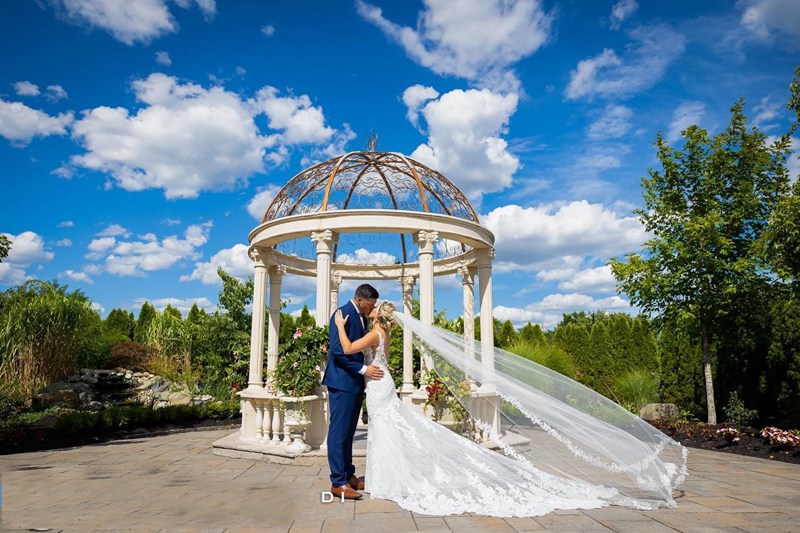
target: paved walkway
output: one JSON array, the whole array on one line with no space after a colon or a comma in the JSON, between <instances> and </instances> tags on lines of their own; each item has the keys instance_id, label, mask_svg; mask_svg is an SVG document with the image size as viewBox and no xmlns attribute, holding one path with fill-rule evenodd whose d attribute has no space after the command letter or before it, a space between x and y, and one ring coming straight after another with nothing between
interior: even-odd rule
<instances>
[{"instance_id":1,"label":"paved walkway","mask_svg":"<svg viewBox=\"0 0 800 533\"><path fill-rule=\"evenodd\" d=\"M463 532L566 531L669 532L753 531L800 532L800 466L720 453L690 450L689 474L678 508L643 513L615 506L598 510L557 512L537 518L504 519L470 516L427 517L408 512L389 501L364 499L358 502L321 504L321 492L329 488L326 466L286 466L213 455L210 445L231 430L213 430L121 441L69 449L0 456L0 474L2 478L2 515L0 530L29 530L37 528L74 532L121 530L146 531L262 531L290 533L444 531Z\"/></svg>"}]
</instances>

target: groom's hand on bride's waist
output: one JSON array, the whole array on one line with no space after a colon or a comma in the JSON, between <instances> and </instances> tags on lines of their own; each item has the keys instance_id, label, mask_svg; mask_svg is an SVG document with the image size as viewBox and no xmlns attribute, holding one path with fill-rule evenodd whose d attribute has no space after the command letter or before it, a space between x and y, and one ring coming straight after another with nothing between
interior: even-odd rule
<instances>
[{"instance_id":1,"label":"groom's hand on bride's waist","mask_svg":"<svg viewBox=\"0 0 800 533\"><path fill-rule=\"evenodd\" d=\"M364 375L371 379L381 379L384 374L383 370L379 367L375 365L369 365Z\"/></svg>"}]
</instances>

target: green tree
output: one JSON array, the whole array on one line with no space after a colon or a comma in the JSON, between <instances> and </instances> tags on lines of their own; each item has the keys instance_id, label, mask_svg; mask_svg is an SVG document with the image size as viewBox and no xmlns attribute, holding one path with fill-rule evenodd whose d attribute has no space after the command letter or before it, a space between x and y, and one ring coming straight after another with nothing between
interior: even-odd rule
<instances>
[{"instance_id":1,"label":"green tree","mask_svg":"<svg viewBox=\"0 0 800 533\"><path fill-rule=\"evenodd\" d=\"M127 337L128 341L132 340L135 324L132 315L127 311L115 308L110 311L103 323L104 330L107 332L115 332Z\"/></svg>"},{"instance_id":2,"label":"green tree","mask_svg":"<svg viewBox=\"0 0 800 533\"><path fill-rule=\"evenodd\" d=\"M613 360L613 368L612 372L618 377L633 369L638 367L633 351L632 333L631 326L631 319L628 314L620 313L614 313L607 325L609 338L611 345L611 352Z\"/></svg>"},{"instance_id":3,"label":"green tree","mask_svg":"<svg viewBox=\"0 0 800 533\"><path fill-rule=\"evenodd\" d=\"M520 330L520 338L534 345L542 345L547 344L547 338L539 324L534 325L529 322Z\"/></svg>"},{"instance_id":4,"label":"green tree","mask_svg":"<svg viewBox=\"0 0 800 533\"><path fill-rule=\"evenodd\" d=\"M655 336L651 330L647 319L642 316L638 316L633 321L631 331L631 339L633 359L636 363L636 367L644 369L654 375L659 371L659 358L658 349Z\"/></svg>"},{"instance_id":5,"label":"green tree","mask_svg":"<svg viewBox=\"0 0 800 533\"><path fill-rule=\"evenodd\" d=\"M732 116L727 128L712 139L704 129L694 125L683 131L684 145L681 151L672 148L659 133L656 140L657 156L664 170L651 169L648 176L642 180L644 207L636 211L646 230L654 236L646 243L642 254L628 254L626 263L612 258L611 264L620 292L625 293L648 314L676 311L690 315L698 323L702 348L708 422L716 425L712 347L717 332L718 320L725 307L737 293L757 285L769 274L759 267L755 250L777 201L788 189L788 173L785 164L790 145L789 135L785 135L769 145L764 134L754 128L749 132L743 109L744 103L740 100L731 109Z\"/></svg>"},{"instance_id":6,"label":"green tree","mask_svg":"<svg viewBox=\"0 0 800 533\"><path fill-rule=\"evenodd\" d=\"M304 305L302 310L300 314L295 323L296 327L304 329L308 327L314 327L316 324L315 318L311 315L307 305Z\"/></svg>"},{"instance_id":7,"label":"green tree","mask_svg":"<svg viewBox=\"0 0 800 533\"><path fill-rule=\"evenodd\" d=\"M602 322L598 321L592 326L589 338L588 355L588 365L585 369L589 379L589 386L604 395L608 395L614 383L612 347L610 338L608 334L608 330Z\"/></svg>"},{"instance_id":8,"label":"green tree","mask_svg":"<svg viewBox=\"0 0 800 533\"><path fill-rule=\"evenodd\" d=\"M252 279L242 282L236 278L226 273L222 268L218 268L217 272L221 279L223 286L219 296L219 305L220 309L224 310L237 326L238 329L248 331L251 326L251 316L246 311L247 305L252 301L253 291L253 283Z\"/></svg>"},{"instance_id":9,"label":"green tree","mask_svg":"<svg viewBox=\"0 0 800 533\"><path fill-rule=\"evenodd\" d=\"M10 251L12 243L8 236L5 234L0 234L0 263L2 263L2 260L7 257Z\"/></svg>"},{"instance_id":10,"label":"green tree","mask_svg":"<svg viewBox=\"0 0 800 533\"><path fill-rule=\"evenodd\" d=\"M202 323L208 316L204 309L199 308L199 307L195 301L192 306L187 316L186 322L197 325Z\"/></svg>"},{"instance_id":11,"label":"green tree","mask_svg":"<svg viewBox=\"0 0 800 533\"><path fill-rule=\"evenodd\" d=\"M702 392L704 387L702 350L696 340L698 336L696 320L690 315L682 316L678 313L671 313L662 318L660 330L658 334L658 345L660 360L661 401L674 403L684 410L700 415L705 408L705 396Z\"/></svg>"},{"instance_id":12,"label":"green tree","mask_svg":"<svg viewBox=\"0 0 800 533\"><path fill-rule=\"evenodd\" d=\"M183 319L182 315L179 309L178 309L174 307L170 304L169 304L163 309L162 313L173 316L175 318L182 321Z\"/></svg>"},{"instance_id":13,"label":"green tree","mask_svg":"<svg viewBox=\"0 0 800 533\"><path fill-rule=\"evenodd\" d=\"M795 295L789 298L776 301L773 306L773 338L767 354L767 375L765 395L774 401L782 419L775 422L791 427L800 427L800 297Z\"/></svg>"},{"instance_id":14,"label":"green tree","mask_svg":"<svg viewBox=\"0 0 800 533\"><path fill-rule=\"evenodd\" d=\"M134 341L140 344L145 344L151 320L156 316L157 312L153 306L149 302L145 301L140 309L134 330Z\"/></svg>"},{"instance_id":15,"label":"green tree","mask_svg":"<svg viewBox=\"0 0 800 533\"><path fill-rule=\"evenodd\" d=\"M552 345L561 349L568 353L571 357L576 367L575 371L576 379L585 385L590 386L593 374L589 350L590 338L589 331L585 324L572 322L565 325L563 323L557 327L554 333L552 341Z\"/></svg>"},{"instance_id":16,"label":"green tree","mask_svg":"<svg viewBox=\"0 0 800 533\"><path fill-rule=\"evenodd\" d=\"M518 335L513 325L510 320L506 320L495 335L495 345L501 348L504 348L512 344L518 340Z\"/></svg>"}]
</instances>

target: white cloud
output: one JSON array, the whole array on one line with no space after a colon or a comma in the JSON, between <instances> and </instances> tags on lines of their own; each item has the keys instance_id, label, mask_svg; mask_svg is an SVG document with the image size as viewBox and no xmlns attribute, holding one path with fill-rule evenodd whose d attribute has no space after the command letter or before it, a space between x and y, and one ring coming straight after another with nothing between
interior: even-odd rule
<instances>
[{"instance_id":1,"label":"white cloud","mask_svg":"<svg viewBox=\"0 0 800 533\"><path fill-rule=\"evenodd\" d=\"M352 254L339 254L336 259L336 263L351 264L391 265L397 263L397 258L390 254L383 252L371 252L368 250L363 248L359 248Z\"/></svg>"},{"instance_id":2,"label":"white cloud","mask_svg":"<svg viewBox=\"0 0 800 533\"><path fill-rule=\"evenodd\" d=\"M269 185L261 190L260 189L247 205L247 211L253 218L260 222L264 216L267 209L275 197L280 192L281 187L274 185Z\"/></svg>"},{"instance_id":3,"label":"white cloud","mask_svg":"<svg viewBox=\"0 0 800 533\"><path fill-rule=\"evenodd\" d=\"M83 270L89 273L95 274L105 272L120 276L143 276L147 272L168 269L180 261L189 259L196 260L202 255L196 250L207 242L212 225L211 221L206 223L187 226L182 239L175 235L168 236L160 240L153 234L142 235L138 241L119 240L114 237L103 237L92 241L88 248L91 253L86 256L90 259L104 259L103 263Z\"/></svg>"},{"instance_id":4,"label":"white cloud","mask_svg":"<svg viewBox=\"0 0 800 533\"><path fill-rule=\"evenodd\" d=\"M198 280L207 285L218 285L222 283L217 273L217 268L221 268L231 275L240 279L245 279L253 274L253 263L247 254L248 246L243 244L236 244L233 247L221 250L212 256L209 261L196 263L193 272L189 275L184 275L180 277L180 281L184 282L194 280Z\"/></svg>"},{"instance_id":5,"label":"white cloud","mask_svg":"<svg viewBox=\"0 0 800 533\"><path fill-rule=\"evenodd\" d=\"M8 255L0 265L0 284L9 285L17 285L23 283L28 277L24 271L32 265L50 262L55 257L52 252L45 251L42 237L31 231L26 231L16 235L1 233L11 241L11 247Z\"/></svg>"},{"instance_id":6,"label":"white cloud","mask_svg":"<svg viewBox=\"0 0 800 533\"><path fill-rule=\"evenodd\" d=\"M627 152L627 149L618 147L610 149L606 147L594 147L588 150L586 154L581 156L576 160L575 167L583 172L590 170L601 171L615 168L619 168L622 164L620 156ZM615 149L617 153L612 153Z\"/></svg>"},{"instance_id":7,"label":"white cloud","mask_svg":"<svg viewBox=\"0 0 800 533\"><path fill-rule=\"evenodd\" d=\"M485 89L479 90L471 89L466 91L454 90L443 95L438 99L429 101L420 111L427 124L429 133L428 143L417 146L411 157L441 172L451 180L471 199L479 201L483 193L498 191L508 187L512 181L512 176L520 166L519 160L508 151L508 144L500 135L506 133L510 117L516 111L518 98L515 94L500 95Z\"/></svg>"},{"instance_id":8,"label":"white cloud","mask_svg":"<svg viewBox=\"0 0 800 533\"><path fill-rule=\"evenodd\" d=\"M261 30L263 34L269 37L273 36L275 33L275 27L272 25L265 25Z\"/></svg>"},{"instance_id":9,"label":"white cloud","mask_svg":"<svg viewBox=\"0 0 800 533\"><path fill-rule=\"evenodd\" d=\"M138 41L145 44L163 35L177 31L178 25L164 0L137 0L133 2L120 2L116 0L51 0L69 22L83 26L100 28L110 33L114 38L127 45L131 45ZM200 8L207 20L213 17L216 9L214 0L197 0L196 3ZM185 9L193 3L186 0L176 0L177 4Z\"/></svg>"},{"instance_id":10,"label":"white cloud","mask_svg":"<svg viewBox=\"0 0 800 533\"><path fill-rule=\"evenodd\" d=\"M156 62L162 65L169 66L173 63L167 51L158 51L155 55Z\"/></svg>"},{"instance_id":11,"label":"white cloud","mask_svg":"<svg viewBox=\"0 0 800 533\"><path fill-rule=\"evenodd\" d=\"M63 247L71 247L73 244L71 240L72 239L66 238L54 242L53 244L56 246Z\"/></svg>"},{"instance_id":12,"label":"white cloud","mask_svg":"<svg viewBox=\"0 0 800 533\"><path fill-rule=\"evenodd\" d=\"M753 112L756 114L752 120L753 125L764 131L768 131L777 128L778 124L774 122L782 110L782 106L779 102L774 102L770 96L764 96L758 104L754 105Z\"/></svg>"},{"instance_id":13,"label":"white cloud","mask_svg":"<svg viewBox=\"0 0 800 533\"><path fill-rule=\"evenodd\" d=\"M62 86L58 85L47 85L45 96L49 101L54 102L68 98L68 95L66 91Z\"/></svg>"},{"instance_id":14,"label":"white cloud","mask_svg":"<svg viewBox=\"0 0 800 533\"><path fill-rule=\"evenodd\" d=\"M76 281L90 285L94 283L90 276L84 272L76 272L72 270L67 270L59 275L61 276L65 276L71 280Z\"/></svg>"},{"instance_id":15,"label":"white cloud","mask_svg":"<svg viewBox=\"0 0 800 533\"><path fill-rule=\"evenodd\" d=\"M595 299L590 296L579 293L564 294L558 293L547 296L540 301L530 304L523 308L500 306L494 308L494 317L502 321L510 320L516 327L520 327L528 322L537 323L546 329L554 328L562 318L563 314L575 311L597 311L602 310L616 312L622 312L631 311L631 307L629 302L617 296Z\"/></svg>"},{"instance_id":16,"label":"white cloud","mask_svg":"<svg viewBox=\"0 0 800 533\"><path fill-rule=\"evenodd\" d=\"M592 293L605 292L614 292L616 289L616 280L612 274L610 266L604 264L604 266L582 270L574 274L570 279L562 281L558 286L559 289Z\"/></svg>"},{"instance_id":17,"label":"white cloud","mask_svg":"<svg viewBox=\"0 0 800 533\"><path fill-rule=\"evenodd\" d=\"M666 139L671 142L677 142L681 137L681 132L690 126L695 124L699 124L705 111L705 104L701 102L685 102L677 107L673 114L673 118L666 136Z\"/></svg>"},{"instance_id":18,"label":"white cloud","mask_svg":"<svg viewBox=\"0 0 800 533\"><path fill-rule=\"evenodd\" d=\"M637 10L638 6L636 0L619 0L612 8L610 19L612 29L620 29L621 23Z\"/></svg>"},{"instance_id":19,"label":"white cloud","mask_svg":"<svg viewBox=\"0 0 800 533\"><path fill-rule=\"evenodd\" d=\"M763 41L770 42L778 31L796 38L800 37L800 4L795 0L745 0L739 4L746 7L741 18L741 25L758 39Z\"/></svg>"},{"instance_id":20,"label":"white cloud","mask_svg":"<svg viewBox=\"0 0 800 533\"><path fill-rule=\"evenodd\" d=\"M92 302L91 305L92 309L94 309L98 314L102 315L105 311L105 307L100 304L96 302Z\"/></svg>"},{"instance_id":21,"label":"white cloud","mask_svg":"<svg viewBox=\"0 0 800 533\"><path fill-rule=\"evenodd\" d=\"M515 76L508 70L514 63L536 51L546 43L552 34L553 15L545 12L540 0L463 0L456 2L448 0L424 0L425 8L419 15L416 29L397 24L385 18L381 9L361 0L357 0L356 6L358 14L379 28L392 40L402 46L410 58L440 75L453 75L472 80L484 86L510 88L518 83Z\"/></svg>"},{"instance_id":22,"label":"white cloud","mask_svg":"<svg viewBox=\"0 0 800 533\"><path fill-rule=\"evenodd\" d=\"M18 96L38 96L40 92L39 86L28 81L15 82L14 87L15 91Z\"/></svg>"},{"instance_id":23,"label":"white cloud","mask_svg":"<svg viewBox=\"0 0 800 533\"><path fill-rule=\"evenodd\" d=\"M211 302L208 298L204 297L188 298L181 298L168 297L155 299L143 298L139 298L135 299L133 304L128 308L133 309L140 309L146 301L161 312L169 305L179 310L184 318L186 318L194 304L209 313L213 313L217 310L217 306Z\"/></svg>"},{"instance_id":24,"label":"white cloud","mask_svg":"<svg viewBox=\"0 0 800 533\"><path fill-rule=\"evenodd\" d=\"M285 130L281 137L286 144L323 143L330 140L334 132L333 128L326 126L322 108L313 106L309 97L305 95L297 97L280 97L276 88L268 86L259 90L254 101L255 106L267 115L270 129Z\"/></svg>"},{"instance_id":25,"label":"white cloud","mask_svg":"<svg viewBox=\"0 0 800 533\"><path fill-rule=\"evenodd\" d=\"M60 228L69 227L74 227L74 222L70 220L64 220L66 221L62 221L56 226Z\"/></svg>"},{"instance_id":26,"label":"white cloud","mask_svg":"<svg viewBox=\"0 0 800 533\"><path fill-rule=\"evenodd\" d=\"M111 224L105 229L96 234L101 237L111 237L122 236L126 237L130 236L130 232L123 227L117 224Z\"/></svg>"},{"instance_id":27,"label":"white cloud","mask_svg":"<svg viewBox=\"0 0 800 533\"><path fill-rule=\"evenodd\" d=\"M108 173L119 187L132 192L162 187L167 198L195 198L201 191L230 189L246 182L250 175L265 170L265 161L275 165L283 163L288 156L288 146L304 143L326 143L334 136L335 130L325 125L321 107L313 107L308 96L280 97L273 87L263 87L255 99L242 100L239 95L219 87L204 88L193 83L181 83L175 78L156 72L143 80L133 81L133 87L138 101L144 104L133 116L126 108L99 107L88 111L73 127L73 137L86 147L87 153L72 157L72 165ZM268 116L271 127L282 131L262 136L254 119L263 112Z\"/></svg>"},{"instance_id":28,"label":"white cloud","mask_svg":"<svg viewBox=\"0 0 800 533\"><path fill-rule=\"evenodd\" d=\"M608 104L599 119L590 124L588 131L588 138L597 140L601 139L618 138L623 136L630 130L631 126L630 120L633 116L633 112L631 108L622 105Z\"/></svg>"},{"instance_id":29,"label":"white cloud","mask_svg":"<svg viewBox=\"0 0 800 533\"><path fill-rule=\"evenodd\" d=\"M419 111L423 104L428 101L439 97L439 93L432 87L428 87L418 84L407 88L403 93L402 99L408 110L407 117L414 126L418 126L418 119Z\"/></svg>"},{"instance_id":30,"label":"white cloud","mask_svg":"<svg viewBox=\"0 0 800 533\"><path fill-rule=\"evenodd\" d=\"M579 61L576 69L571 72L570 81L564 95L567 100L585 97L591 99L595 96L606 96L627 97L650 87L662 78L670 64L682 54L685 48L686 37L665 25L639 27L630 32L632 43L627 46L623 57L619 57L612 49L606 49L595 57Z\"/></svg>"},{"instance_id":31,"label":"white cloud","mask_svg":"<svg viewBox=\"0 0 800 533\"><path fill-rule=\"evenodd\" d=\"M56 116L51 116L44 112L27 106L19 102L6 102L0 98L0 136L4 137L13 143L26 146L34 137L46 137L52 135L63 135L67 133L67 128L74 120L72 112L62 113Z\"/></svg>"},{"instance_id":32,"label":"white cloud","mask_svg":"<svg viewBox=\"0 0 800 533\"><path fill-rule=\"evenodd\" d=\"M622 217L600 204L591 204L586 201L575 201L565 204L553 204L527 208L514 205L500 207L481 217L484 225L493 232L496 238L497 271L508 271L520 269L534 270L544 262L565 256L583 257L588 256L597 257L604 261L611 257L639 249L647 236L637 217Z\"/></svg>"}]
</instances>

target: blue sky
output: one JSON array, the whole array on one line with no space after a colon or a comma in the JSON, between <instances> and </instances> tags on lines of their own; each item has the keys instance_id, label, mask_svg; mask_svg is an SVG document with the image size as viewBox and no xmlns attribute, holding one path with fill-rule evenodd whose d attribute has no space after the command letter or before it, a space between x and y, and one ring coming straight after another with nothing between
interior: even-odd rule
<instances>
[{"instance_id":1,"label":"blue sky","mask_svg":"<svg viewBox=\"0 0 800 533\"><path fill-rule=\"evenodd\" d=\"M646 237L631 210L641 204L639 179L657 163L652 145L657 131L678 142L680 129L697 122L715 133L726 124L731 103L744 96L751 121L772 136L784 131L792 119L784 107L800 50L800 1L762 0L689 2L486 0L403 2L274 2L207 0L38 0L10 0L0 6L0 170L3 182L0 229L16 243L0 268L0 289L31 278L56 279L87 292L104 315L116 306L137 311L146 298L161 309L169 302L186 312L194 301L212 312L220 288L215 272L217 265L244 279L251 271L244 244L277 190L304 167L347 151L366 149L371 132L379 134L379 150L402 152L441 171L470 197L484 224L496 234L495 315L521 325L529 320L551 328L565 311L602 309L633 312L625 298L616 294L607 259L637 250ZM461 291L457 278L437 279L436 306L454 316L461 310ZM284 286L292 311L313 303L313 281L289 277ZM387 299L399 300L399 283L378 287Z\"/></svg>"}]
</instances>

